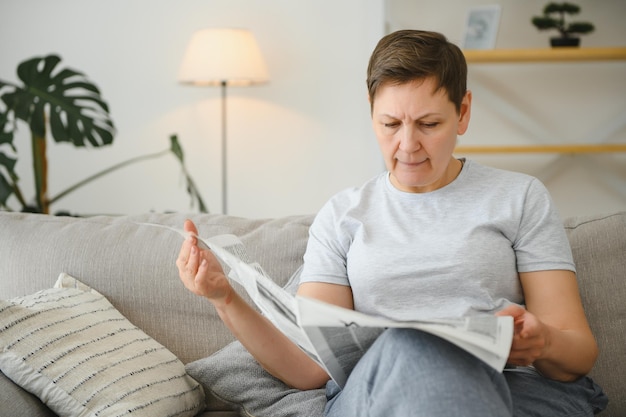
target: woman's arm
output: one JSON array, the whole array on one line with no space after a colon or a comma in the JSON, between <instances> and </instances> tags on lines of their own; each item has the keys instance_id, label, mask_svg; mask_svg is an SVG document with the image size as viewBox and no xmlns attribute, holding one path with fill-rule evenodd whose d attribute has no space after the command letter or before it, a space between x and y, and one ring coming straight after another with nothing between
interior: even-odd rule
<instances>
[{"instance_id":1,"label":"woman's arm","mask_svg":"<svg viewBox=\"0 0 626 417\"><path fill-rule=\"evenodd\" d=\"M268 320L249 305L236 292L230 284L217 260L210 251L200 249L195 238L189 238L183 244L178 258L176 262L181 280L187 289L197 295L205 297L212 303L221 319L242 344L267 371L290 386L301 389L309 389L321 387L329 378L326 372L293 343ZM346 299L345 287L328 284L304 284L302 294L346 306ZM186 221L184 229L196 235L197 230L191 221ZM350 291L349 298L350 306L352 301Z\"/></svg>"},{"instance_id":2,"label":"woman's arm","mask_svg":"<svg viewBox=\"0 0 626 417\"><path fill-rule=\"evenodd\" d=\"M235 336L257 361L271 374L292 387L304 390L318 388L324 385L329 378L326 372L304 353L297 345L292 342L267 319L254 309L232 289L232 298L226 302L211 300L222 320Z\"/></svg>"},{"instance_id":3,"label":"woman's arm","mask_svg":"<svg viewBox=\"0 0 626 417\"><path fill-rule=\"evenodd\" d=\"M559 270L519 273L525 299L526 310L516 305L509 306L497 314L514 316L515 330L509 363L516 365L527 365L532 364L545 376L556 380L570 381L586 374L591 370L598 354L597 344L589 326L582 306L575 274L571 271Z\"/></svg>"}]
</instances>

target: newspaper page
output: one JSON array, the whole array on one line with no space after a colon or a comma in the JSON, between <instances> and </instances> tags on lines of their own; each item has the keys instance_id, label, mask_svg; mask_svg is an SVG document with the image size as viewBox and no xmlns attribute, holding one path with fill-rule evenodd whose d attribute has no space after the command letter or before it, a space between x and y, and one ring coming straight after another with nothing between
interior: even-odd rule
<instances>
[{"instance_id":1,"label":"newspaper page","mask_svg":"<svg viewBox=\"0 0 626 417\"><path fill-rule=\"evenodd\" d=\"M259 264L249 259L243 243L235 235L221 235L205 239L195 235L200 245L209 249L229 268L228 277L241 284L262 313L281 331L327 371L339 386L343 387L351 371L358 361L381 333L387 328L413 328L436 335L464 349L499 371L503 370L511 347L513 332L513 320L511 316L499 317L490 315L466 317L457 319L398 321L369 315L309 298L291 295L268 277ZM175 231L185 237L190 235L183 230L156 224L142 223L146 225L160 227Z\"/></svg>"},{"instance_id":2,"label":"newspaper page","mask_svg":"<svg viewBox=\"0 0 626 417\"><path fill-rule=\"evenodd\" d=\"M497 317L490 315L466 317L457 319L418 321L396 321L369 315L325 303L318 300L302 297L296 297L298 301L299 315L299 323L308 335L320 358L327 366L329 373L339 386L343 386L355 364L383 330L389 328L411 328L429 332L453 343L479 358L500 372L506 364L511 345L513 332L513 317Z\"/></svg>"}]
</instances>

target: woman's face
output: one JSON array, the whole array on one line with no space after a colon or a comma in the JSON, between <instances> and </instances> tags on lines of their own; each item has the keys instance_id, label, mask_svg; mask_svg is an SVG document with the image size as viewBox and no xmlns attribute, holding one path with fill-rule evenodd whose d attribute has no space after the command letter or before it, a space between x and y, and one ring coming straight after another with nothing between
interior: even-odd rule
<instances>
[{"instance_id":1,"label":"woman's face","mask_svg":"<svg viewBox=\"0 0 626 417\"><path fill-rule=\"evenodd\" d=\"M401 191L420 193L433 191L443 187L453 181L460 171L461 165L452 155L457 139L457 135L462 135L467 129L470 116L471 93L467 92L463 100L459 114L443 89L435 92L436 84L433 77L398 85L382 85L377 92L372 108L373 127L393 185Z\"/></svg>"}]
</instances>

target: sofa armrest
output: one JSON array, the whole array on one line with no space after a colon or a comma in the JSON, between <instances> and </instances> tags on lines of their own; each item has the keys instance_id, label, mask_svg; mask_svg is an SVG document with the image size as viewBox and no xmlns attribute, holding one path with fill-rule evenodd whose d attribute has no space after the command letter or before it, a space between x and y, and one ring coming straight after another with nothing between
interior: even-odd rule
<instances>
[{"instance_id":1,"label":"sofa armrest","mask_svg":"<svg viewBox=\"0 0 626 417\"><path fill-rule=\"evenodd\" d=\"M626 374L623 370L623 361L626 356L626 269L626 212L612 214L572 218L566 219L564 224L572 248L582 300L590 326L598 342L600 353L591 375L609 396L609 406L602 416L626 416Z\"/></svg>"}]
</instances>

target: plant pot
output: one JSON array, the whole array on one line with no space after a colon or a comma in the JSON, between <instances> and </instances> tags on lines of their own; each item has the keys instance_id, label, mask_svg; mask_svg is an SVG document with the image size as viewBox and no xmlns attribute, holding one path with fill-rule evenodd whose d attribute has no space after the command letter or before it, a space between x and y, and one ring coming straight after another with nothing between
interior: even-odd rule
<instances>
[{"instance_id":1,"label":"plant pot","mask_svg":"<svg viewBox=\"0 0 626 417\"><path fill-rule=\"evenodd\" d=\"M564 37L553 37L555 38L550 38L550 43L552 47L576 47L580 46L580 38L572 37L562 38Z\"/></svg>"}]
</instances>

